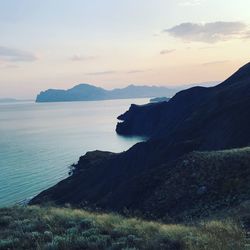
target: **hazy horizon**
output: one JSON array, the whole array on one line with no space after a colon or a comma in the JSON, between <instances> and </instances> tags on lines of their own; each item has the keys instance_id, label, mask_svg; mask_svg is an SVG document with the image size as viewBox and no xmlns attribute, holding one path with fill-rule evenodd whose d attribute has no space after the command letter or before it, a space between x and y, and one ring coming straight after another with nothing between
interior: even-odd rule
<instances>
[{"instance_id":1,"label":"hazy horizon","mask_svg":"<svg viewBox=\"0 0 250 250\"><path fill-rule=\"evenodd\" d=\"M136 86L149 87L165 87L171 89L175 89L178 91L195 86L211 87L216 85L220 83L219 81L211 81L209 82L192 83L188 84L188 83L173 85L167 85L148 84L135 84L133 83L128 85L113 87L107 88L99 86L101 85L96 84L94 85L90 83L78 83L68 87L69 88L56 88L59 90L68 90L77 86L78 85L85 84L97 87L100 87L106 90L110 90L111 91L117 89L124 89L132 85ZM0 95L0 101L2 100L6 100L6 101L10 100L17 101L35 101L38 94L44 91L48 90L49 89L44 89L37 93L35 93L35 95L29 98L20 98L13 96L1 97ZM127 99L131 99L129 98L124 98ZM143 97L139 97L137 98L141 98Z\"/></svg>"},{"instance_id":2,"label":"hazy horizon","mask_svg":"<svg viewBox=\"0 0 250 250\"><path fill-rule=\"evenodd\" d=\"M240 0L236 2L232 0L136 0L118 1L112 0L102 1L94 0L90 2L77 0L69 1L64 0L44 1L19 0L6 1L0 0L0 26L2 34L0 45L0 85L1 89L0 98L34 99L40 91L50 88L68 89L79 83L88 83L108 89L123 87L130 84L143 85L173 86L214 81L219 82L224 80L240 67L249 61L247 53L250 40L250 20L249 11L250 3L245 0Z\"/></svg>"}]
</instances>

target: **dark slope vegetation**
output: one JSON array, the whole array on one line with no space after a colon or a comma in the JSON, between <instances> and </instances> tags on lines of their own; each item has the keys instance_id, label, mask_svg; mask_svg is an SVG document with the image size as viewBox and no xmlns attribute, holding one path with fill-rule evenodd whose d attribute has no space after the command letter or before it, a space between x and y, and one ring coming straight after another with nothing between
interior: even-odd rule
<instances>
[{"instance_id":1,"label":"dark slope vegetation","mask_svg":"<svg viewBox=\"0 0 250 250\"><path fill-rule=\"evenodd\" d=\"M141 106L131 106L130 110L119 118L125 121L117 126L117 132L128 135L135 134L151 136L147 142L139 143L124 153L116 154L96 151L88 153L79 159L72 176L40 194L32 200L31 204L52 201L58 204L70 203L77 206L99 207L103 209L121 211L125 208L133 212L138 211L149 217L160 217L166 220L177 219L181 220L187 217L198 217L236 205L245 200L250 199L249 183L250 177L250 156L248 148L240 150L211 152L206 151L236 148L248 146L250 141L250 64L247 64L226 81L216 87L210 88L196 87L180 92L168 102L158 103ZM204 151L199 153L194 151Z\"/></svg>"},{"instance_id":2,"label":"dark slope vegetation","mask_svg":"<svg viewBox=\"0 0 250 250\"><path fill-rule=\"evenodd\" d=\"M107 159L105 158L102 164L101 159L103 155L98 156L99 152L94 152L81 158L77 166L77 172L72 176L53 187L43 192L33 200L33 203L51 201L60 204L70 203L76 206L88 207L93 208L99 207L108 210L113 210L123 212L128 209L133 213L133 211L148 218L160 218L167 222L171 222L172 219L179 220L202 217L211 215L217 211L223 209L228 209L250 199L250 170L249 166L250 158L250 148L242 148L244 149L204 152L192 152L180 158L175 162L168 163L137 173L132 177L128 174L129 178L125 179L125 173L121 173L122 178L116 173L111 173L106 164ZM95 161L92 157L93 155L101 161ZM111 163L114 155L109 155Z\"/></svg>"}]
</instances>

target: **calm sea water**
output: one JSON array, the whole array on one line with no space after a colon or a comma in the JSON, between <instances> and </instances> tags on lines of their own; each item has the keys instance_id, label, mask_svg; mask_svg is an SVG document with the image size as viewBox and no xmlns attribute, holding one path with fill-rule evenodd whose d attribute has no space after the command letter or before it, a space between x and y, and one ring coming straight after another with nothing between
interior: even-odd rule
<instances>
[{"instance_id":1,"label":"calm sea water","mask_svg":"<svg viewBox=\"0 0 250 250\"><path fill-rule=\"evenodd\" d=\"M97 149L118 152L124 151L142 139L140 138L126 138L119 136L115 133L116 117L127 110L131 103L142 104L147 103L149 99L128 99L126 100L120 100L89 102L55 103L48 103L38 104L30 102L22 103L0 104L0 206L6 206L33 196L45 189L55 184L67 176L68 172L68 167L73 163L77 162L79 157L89 151Z\"/></svg>"}]
</instances>

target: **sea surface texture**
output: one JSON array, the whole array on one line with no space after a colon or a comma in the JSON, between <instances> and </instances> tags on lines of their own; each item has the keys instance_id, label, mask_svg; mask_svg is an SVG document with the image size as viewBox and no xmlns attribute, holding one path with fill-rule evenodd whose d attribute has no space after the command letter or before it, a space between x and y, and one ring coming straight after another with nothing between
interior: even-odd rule
<instances>
[{"instance_id":1,"label":"sea surface texture","mask_svg":"<svg viewBox=\"0 0 250 250\"><path fill-rule=\"evenodd\" d=\"M115 127L117 122L116 117L126 111L129 107L131 103L140 104L148 103L148 99L128 99L126 100L96 101L88 102L50 103L37 104L32 102L18 103L0 103L0 206L10 205L31 197L53 185L67 176L69 171L69 166L73 163L77 162L79 157L88 151L97 150L95 149L116 152L120 152L126 150L133 145L144 138L132 137L128 138L119 136L115 133Z\"/></svg>"}]
</instances>

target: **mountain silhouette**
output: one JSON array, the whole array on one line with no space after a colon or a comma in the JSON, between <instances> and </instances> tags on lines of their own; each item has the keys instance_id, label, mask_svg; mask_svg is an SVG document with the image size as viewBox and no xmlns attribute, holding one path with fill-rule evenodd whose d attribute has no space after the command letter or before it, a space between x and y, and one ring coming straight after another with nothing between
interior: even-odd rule
<instances>
[{"instance_id":1,"label":"mountain silhouette","mask_svg":"<svg viewBox=\"0 0 250 250\"><path fill-rule=\"evenodd\" d=\"M36 98L36 102L60 102L83 101L105 100L116 99L139 98L158 97L164 95L170 97L177 92L177 90L164 87L150 86L142 86L130 85L124 88L119 88L111 90L107 90L102 88L87 84L79 84L72 88L67 90L49 89L40 93Z\"/></svg>"}]
</instances>

